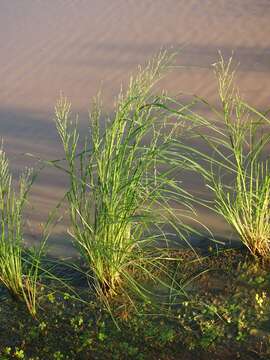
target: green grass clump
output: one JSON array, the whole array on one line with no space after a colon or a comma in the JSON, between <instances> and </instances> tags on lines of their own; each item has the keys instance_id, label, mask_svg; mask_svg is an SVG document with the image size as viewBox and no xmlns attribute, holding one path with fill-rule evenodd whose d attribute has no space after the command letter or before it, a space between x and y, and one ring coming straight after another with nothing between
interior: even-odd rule
<instances>
[{"instance_id":1,"label":"green grass clump","mask_svg":"<svg viewBox=\"0 0 270 360\"><path fill-rule=\"evenodd\" d=\"M145 68L140 70L137 76L131 79L126 93L121 92L116 104L113 116L102 125L100 100L96 101L90 114L89 131L83 151L79 147L79 135L76 122L71 121L71 104L62 97L56 105L56 126L63 144L70 180L70 189L68 194L71 222L71 234L82 256L92 273L96 291L105 296L116 294L127 285L141 295L146 294L141 282L136 281L133 275L137 270L142 276L158 281L154 274L157 270L166 273L162 259L167 256L161 244L167 245L168 239L164 226L169 225L179 232L171 202L183 204L184 193L174 175L177 170L175 140L183 124L180 120L180 115L172 117L164 105L167 99L165 95L153 96L153 87L162 76L170 59L163 52Z\"/></svg>"},{"instance_id":2,"label":"green grass clump","mask_svg":"<svg viewBox=\"0 0 270 360\"><path fill-rule=\"evenodd\" d=\"M36 305L38 267L39 265L39 255L29 256L27 261L25 255L23 233L23 211L27 199L27 195L33 180L33 174L30 169L26 170L21 176L19 182L19 189L17 194L13 188L12 176L9 169L9 164L2 147L0 153L0 281L8 290L13 298L24 301L30 313L35 317L37 309Z\"/></svg>"},{"instance_id":3,"label":"green grass clump","mask_svg":"<svg viewBox=\"0 0 270 360\"><path fill-rule=\"evenodd\" d=\"M198 170L205 177L207 186L215 196L215 211L222 216L232 227L242 242L254 256L269 258L270 252L270 184L269 161L266 156L270 138L269 127L269 121L265 114L254 109L242 100L234 85L234 72L232 68L232 58L227 63L222 59L214 65L218 84L218 89L221 106L221 110L210 107L216 117L213 121L192 112L188 117L199 125L199 136L204 139L211 153L190 148L193 157L200 158L202 162L190 161L191 167Z\"/></svg>"}]
</instances>

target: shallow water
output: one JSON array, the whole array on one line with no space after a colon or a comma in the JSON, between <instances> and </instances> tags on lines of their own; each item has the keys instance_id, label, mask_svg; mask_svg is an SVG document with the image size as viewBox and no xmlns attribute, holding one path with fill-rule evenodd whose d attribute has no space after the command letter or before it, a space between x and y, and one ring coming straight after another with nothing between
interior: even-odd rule
<instances>
[{"instance_id":1,"label":"shallow water","mask_svg":"<svg viewBox=\"0 0 270 360\"><path fill-rule=\"evenodd\" d=\"M91 98L102 88L105 108L110 111L121 84L126 82L129 73L135 70L137 65L144 62L161 48L169 48L182 49L176 63L181 65L166 83L166 87L172 94L181 92L203 96L212 101L216 101L216 87L211 66L217 59L219 49L227 57L233 52L235 61L240 63L238 70L239 85L245 98L250 100L252 104L262 108L269 107L270 81L270 5L268 0L192 0L188 1L178 0L59 0L55 1L15 0L2 0L0 4L0 41L1 45L0 68L1 87L0 92L0 133L5 142L5 147L15 170L34 162L21 154L29 152L47 159L57 158L62 154L52 120L55 101L61 91L72 100L74 111L80 113L82 122L86 122L85 114ZM32 202L34 207L31 211L31 221L28 225L28 229L35 239L38 233L39 223L45 221L48 212L60 199L66 187L66 180L54 171L48 169L41 174L32 192ZM203 217L208 225L214 224L218 233L227 232L223 222L204 212ZM62 239L63 225L59 225L56 231L55 242L60 250L64 247L69 254L69 248Z\"/></svg>"}]
</instances>

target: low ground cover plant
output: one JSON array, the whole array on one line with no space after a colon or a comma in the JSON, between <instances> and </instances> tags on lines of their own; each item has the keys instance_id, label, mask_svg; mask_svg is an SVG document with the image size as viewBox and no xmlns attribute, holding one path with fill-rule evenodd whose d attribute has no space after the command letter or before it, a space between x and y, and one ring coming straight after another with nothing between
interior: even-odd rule
<instances>
[{"instance_id":1,"label":"low ground cover plant","mask_svg":"<svg viewBox=\"0 0 270 360\"><path fill-rule=\"evenodd\" d=\"M135 311L133 305L119 306L116 297L112 300L113 311L117 316L120 329L116 328L111 316L98 300L83 303L78 301L70 294L56 291L53 296L46 288L43 298L42 305L43 310L39 315L39 322L28 315L23 307L9 299L0 303L1 326L0 339L0 359L31 359L35 360L51 358L60 359L133 359L144 360L157 358L161 359L216 360L230 360L236 358L244 360L269 359L269 311L270 307L269 288L270 277L267 267L263 268L246 252L229 250L212 254L194 262L194 252L181 250L178 254L179 260L185 262L180 272L176 273L178 282L183 277L203 272L203 276L197 277L189 291L190 296L177 306L173 306L167 314L158 314L152 304L139 302L140 312ZM82 291L89 296L89 291L86 286Z\"/></svg>"}]
</instances>

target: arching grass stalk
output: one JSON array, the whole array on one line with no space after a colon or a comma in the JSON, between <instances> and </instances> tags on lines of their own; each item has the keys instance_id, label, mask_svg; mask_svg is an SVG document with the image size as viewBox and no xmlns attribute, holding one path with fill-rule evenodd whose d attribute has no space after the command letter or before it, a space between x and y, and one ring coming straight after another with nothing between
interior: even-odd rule
<instances>
[{"instance_id":1,"label":"arching grass stalk","mask_svg":"<svg viewBox=\"0 0 270 360\"><path fill-rule=\"evenodd\" d=\"M186 117L197 125L197 135L204 140L210 150L206 152L190 147L185 148L190 152L186 159L192 169L198 171L204 176L208 188L213 192L215 199L214 210L223 217L232 227L242 242L254 256L266 258L270 256L270 181L269 162L266 151L270 141L269 121L265 114L254 109L241 99L234 85L234 72L232 68L232 58L226 63L221 56L221 60L214 65L218 84L219 96L221 103L221 110L216 109L203 100L199 99L213 111L215 118L210 120L193 112Z\"/></svg>"},{"instance_id":2,"label":"arching grass stalk","mask_svg":"<svg viewBox=\"0 0 270 360\"><path fill-rule=\"evenodd\" d=\"M0 281L8 290L14 299L24 301L28 309L32 316L36 316L37 306L36 308L37 279L39 264L41 253L40 251L26 261L23 234L23 211L26 201L28 192L34 179L32 170L28 169L21 176L19 182L19 189L17 194L13 187L12 175L10 173L8 161L2 147L1 146L0 155L0 230Z\"/></svg>"},{"instance_id":3,"label":"arching grass stalk","mask_svg":"<svg viewBox=\"0 0 270 360\"><path fill-rule=\"evenodd\" d=\"M101 295L107 297L123 290L126 286L142 296L146 296L147 290L136 278L135 273L168 287L168 283L154 275L158 271L164 275L168 275L163 260L169 257L165 249L168 244L168 235L163 226L170 226L182 238L184 230L188 230L176 216L172 204L188 205L188 195L181 188L174 176L179 166L174 161L176 157L175 139L183 129L180 113L177 117L166 111L162 105L166 98L162 95L156 97L152 93L153 86L161 77L170 59L163 52L144 69L140 69L137 77L131 79L126 94L120 93L113 116L102 125L100 100L95 102L90 113L89 132L83 151L79 149L79 135L76 122L71 122L71 104L62 97L56 105L56 126L63 144L70 178L70 189L68 194L71 222L71 234L82 256L92 273L95 289Z\"/></svg>"}]
</instances>

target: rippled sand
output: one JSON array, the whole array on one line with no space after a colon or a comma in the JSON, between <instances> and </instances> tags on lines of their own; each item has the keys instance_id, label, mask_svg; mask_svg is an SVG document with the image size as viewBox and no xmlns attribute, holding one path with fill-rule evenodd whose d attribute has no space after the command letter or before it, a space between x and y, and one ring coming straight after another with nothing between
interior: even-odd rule
<instances>
[{"instance_id":1,"label":"rippled sand","mask_svg":"<svg viewBox=\"0 0 270 360\"><path fill-rule=\"evenodd\" d=\"M238 81L243 94L252 104L263 108L269 106L270 82L270 7L269 0L186 0L74 0L40 1L30 0L2 0L0 4L0 36L1 50L0 63L0 134L5 138L5 146L15 169L31 163L21 153L29 152L37 154L45 158L56 158L60 156L61 150L52 121L54 104L61 91L72 100L74 110L80 112L83 123L87 120L85 114L91 98L102 88L106 110L110 110L121 83L125 83L131 71L135 71L137 64L143 63L161 48L169 48L182 49L176 63L182 66L164 83L171 93L182 92L204 96L212 101L216 101L216 89L211 64L216 61L218 49L227 57L233 52L235 61L240 63L238 70ZM34 208L31 226L36 229L39 222L44 221L48 212L59 200L66 186L65 180L49 168L39 178L34 188L32 197ZM219 232L225 231L223 223L213 219Z\"/></svg>"}]
</instances>

